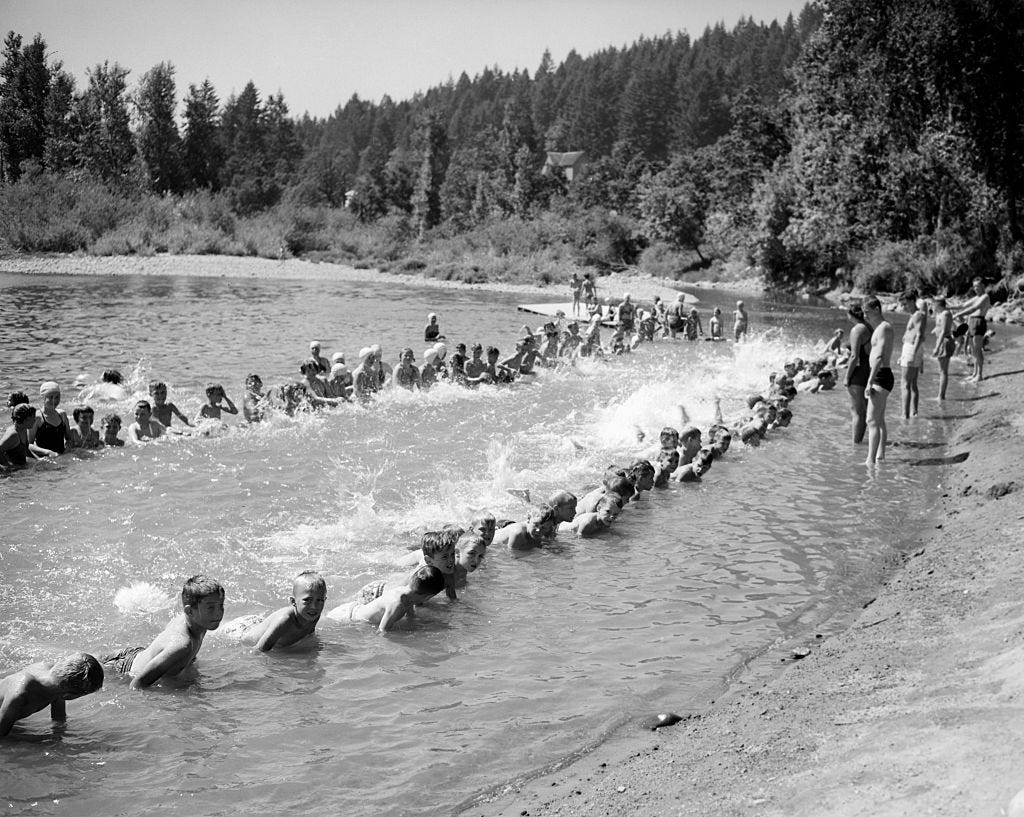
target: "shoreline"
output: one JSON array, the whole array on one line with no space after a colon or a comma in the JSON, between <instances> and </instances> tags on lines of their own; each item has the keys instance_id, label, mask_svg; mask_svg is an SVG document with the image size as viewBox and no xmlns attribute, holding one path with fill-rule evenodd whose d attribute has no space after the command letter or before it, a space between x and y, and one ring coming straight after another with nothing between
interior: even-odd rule
<instances>
[{"instance_id":1,"label":"shoreline","mask_svg":"<svg viewBox=\"0 0 1024 817\"><path fill-rule=\"evenodd\" d=\"M521 777L459 806L456 813L484 817L581 817L585 815L786 815L790 817L932 814L1002 814L1024 783L1017 759L1024 751L1024 735L1015 726L1024 691L1024 607L1018 588L1024 578L1024 554L1015 546L1024 532L1024 509L1013 493L1024 488L1024 368L1019 363L1024 338L1016 336L986 363L987 379L946 404L964 407L946 445L950 454L969 452L967 461L947 465L934 525L900 544L904 562L885 575L875 598L847 614L848 627L819 641L810 632L801 644L775 644L723 682L724 694L676 712L694 716L669 729L653 732L640 729L638 716L593 749L533 776ZM806 657L794 661L790 649L799 646ZM888 468L910 467L894 461ZM898 447L890 456L903 459Z\"/></svg>"},{"instance_id":2,"label":"shoreline","mask_svg":"<svg viewBox=\"0 0 1024 817\"><path fill-rule=\"evenodd\" d=\"M366 282L425 288L488 291L518 294L564 300L569 300L568 280L546 286L497 282L473 284L428 277L421 274L383 272L372 268L358 268L347 265L298 259L275 260L244 256L190 255L117 256L10 254L0 256L0 272L39 275L104 276L177 276L240 278L276 278L290 280L329 280L343 282ZM641 273L612 273L597 278L599 297L619 298L627 290L636 300L649 301L656 295L671 303L679 291L702 288L760 294L765 290L758 279L723 283L699 282L679 285Z\"/></svg>"}]
</instances>

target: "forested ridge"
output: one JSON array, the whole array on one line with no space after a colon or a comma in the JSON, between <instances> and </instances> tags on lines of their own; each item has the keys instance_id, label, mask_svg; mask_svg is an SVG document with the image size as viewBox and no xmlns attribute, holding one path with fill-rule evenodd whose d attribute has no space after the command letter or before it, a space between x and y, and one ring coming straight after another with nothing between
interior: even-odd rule
<instances>
[{"instance_id":1,"label":"forested ridge","mask_svg":"<svg viewBox=\"0 0 1024 817\"><path fill-rule=\"evenodd\" d=\"M136 79L119 64L97 63L82 87L49 55L44 35L7 34L0 70L0 249L25 252L84 251L97 254L214 253L309 257L466 280L562 280L580 265L602 272L634 266L658 275L742 275L761 270L770 286L803 290L845 285L891 290L911 283L927 291L958 291L973 274L1013 279L1024 265L1020 203L1024 179L1024 0L826 0L780 22L715 25L696 38L675 32L555 63L546 52L533 72L490 68L437 85L409 100L369 102L353 96L326 118L293 117L281 93L265 96L251 83L223 100L208 80L179 91L172 62L158 63Z\"/></svg>"}]
</instances>

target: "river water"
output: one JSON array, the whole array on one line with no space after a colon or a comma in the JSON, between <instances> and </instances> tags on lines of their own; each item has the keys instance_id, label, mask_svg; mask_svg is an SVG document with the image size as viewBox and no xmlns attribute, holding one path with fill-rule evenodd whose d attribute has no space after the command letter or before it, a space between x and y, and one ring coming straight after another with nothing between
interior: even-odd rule
<instances>
[{"instance_id":1,"label":"river water","mask_svg":"<svg viewBox=\"0 0 1024 817\"><path fill-rule=\"evenodd\" d=\"M0 800L8 814L129 815L263 814L315 808L331 815L432 815L452 812L477 794L573 754L643 714L706 702L745 662L786 639L830 629L835 616L867 598L882 566L911 543L940 490L941 468L909 467L905 461L944 453L940 442L962 403L941 411L928 402L915 424L891 423L892 461L871 475L849 442L847 396L842 389L796 399L794 423L754 450L735 445L699 485L676 485L644 496L601 539L566 538L517 559L495 547L455 603L435 599L408 628L383 636L366 626L323 622L311 647L261 656L219 634L209 636L190 677L138 693L109 673L103 691L70 703L67 729L55 732L44 712L16 725L15 738L0 742ZM540 375L535 382L473 392L443 385L426 395L389 393L371 406L269 421L255 428L229 417L224 433L60 458L0 481L0 673L75 649L98 653L149 641L169 619L171 607L147 614L113 605L116 591L144 580L175 596L187 575L206 572L226 585L227 618L287 604L291 575L315 568L327 577L329 609L369 579L391 573L393 557L416 543L419 532L486 510L521 519L527 506L507 489L529 489L536 498L562 487L583 493L611 462L626 463L637 455L636 426L655 441L662 425L679 425L679 403L705 428L718 394L728 416L788 357L821 345L844 316L831 309L747 297L754 337L745 345L661 341L623 358ZM97 417L116 409L126 418L151 377L168 382L171 400L193 416L207 381L219 380L239 403L245 374L258 371L267 385L296 378L310 338L321 340L326 356L379 341L390 361L408 344L422 361L422 325L434 310L449 340L480 341L509 351L524 319L514 295L334 282L192 278L164 278L23 276L0 272L0 391L36 392L42 379L64 384L64 409L75 406L74 379L93 383L107 367L129 372L129 397L115 405L94 401ZM700 291L702 310L733 308L727 294ZM934 395L933 371L925 372L923 391Z\"/></svg>"}]
</instances>

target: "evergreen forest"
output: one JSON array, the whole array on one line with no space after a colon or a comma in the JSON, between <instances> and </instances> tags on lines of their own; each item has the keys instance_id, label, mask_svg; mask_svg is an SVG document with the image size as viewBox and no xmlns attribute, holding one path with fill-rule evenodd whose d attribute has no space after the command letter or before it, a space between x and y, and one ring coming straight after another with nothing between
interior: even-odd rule
<instances>
[{"instance_id":1,"label":"evergreen forest","mask_svg":"<svg viewBox=\"0 0 1024 817\"><path fill-rule=\"evenodd\" d=\"M1024 269L1021 199L1024 186L1024 0L818 0L784 21L710 26L698 37L672 32L584 56L572 52L558 65L545 52L533 72L490 67L434 86L410 99L369 101L353 95L326 118L294 117L281 93L265 95L251 83L224 99L209 80L179 88L173 62L163 62L138 75L118 63L98 62L80 85L49 53L44 35L7 34L0 59L0 251L120 254L202 253L309 258L466 281L557 282L580 268L601 273L631 268L668 277L737 278L761 274L770 287L804 292L843 288L960 293L974 274L1016 285Z\"/></svg>"}]
</instances>

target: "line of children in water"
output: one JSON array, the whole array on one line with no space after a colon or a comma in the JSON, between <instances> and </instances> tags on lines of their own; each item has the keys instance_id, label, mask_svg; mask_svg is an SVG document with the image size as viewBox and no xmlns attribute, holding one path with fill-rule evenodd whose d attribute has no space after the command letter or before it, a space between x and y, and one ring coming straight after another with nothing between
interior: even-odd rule
<instances>
[{"instance_id":1,"label":"line of children in water","mask_svg":"<svg viewBox=\"0 0 1024 817\"><path fill-rule=\"evenodd\" d=\"M367 584L326 614L327 582L317 571L303 571L293 578L287 604L268 614L247 615L224 624L224 630L238 641L264 652L294 646L313 635L320 620L369 624L383 634L414 615L417 607L444 591L449 599L457 600L457 588L466 586L469 575L477 570L494 544L513 552L539 547L560 531L583 537L597 536L645 492L670 482L699 482L715 461L727 453L734 436L747 446L757 446L770 430L789 425L792 415L788 402L800 392L828 388L823 372L841 364L841 351L807 365L799 358L786 363L783 372L771 374L767 395L751 395L744 411L726 420L717 401L714 420L706 435L690 422L685 409L680 405L682 431L667 426L660 433L658 443L625 466L609 466L598 486L579 498L568 490L557 491L544 503L530 508L523 521L498 520L489 512L480 513L464 527L454 524L421 535L419 551L395 559L396 566L409 570ZM15 721L49 707L53 720L65 719L65 702L100 689L107 670L124 676L133 690L148 687L165 677L177 676L193 664L208 632L220 629L225 615L226 589L217 581L198 574L185 581L181 594L181 610L149 644L132 646L96 658L86 653L69 654L52 663L35 663L0 680L0 737L9 733ZM32 407L20 403L14 409L20 416ZM637 431L638 444L644 443L645 433ZM519 492L528 503L530 492Z\"/></svg>"},{"instance_id":2,"label":"line of children in water","mask_svg":"<svg viewBox=\"0 0 1024 817\"><path fill-rule=\"evenodd\" d=\"M420 367L410 346L401 349L396 367L385 362L379 344L360 349L358 365L350 372L342 352L334 353L330 360L323 356L320 341L310 341L309 354L298 366L302 379L266 389L257 373L246 376L241 412L247 422L258 422L270 411L279 410L291 415L298 411L323 409L354 401L364 403L388 387L426 390L441 380L468 387L512 382L519 377L535 375L537 368L571 364L579 358L624 354L659 336L675 338L680 326L686 339L696 340L705 333L696 309L684 310L685 296L680 292L671 310L656 296L651 310L636 307L628 292L617 307L608 304L606 311L596 301L596 285L580 282L591 317L583 328L577 320L563 321L563 314L534 331L525 325L512 355L503 358L496 347L474 344L468 351L465 343L458 343L450 361L436 313L430 313L424 335L438 340L423 353ZM0 439L0 472L24 466L29 460L56 457L69 450L124 446L121 415L107 412L96 430L94 409L87 404L73 407L71 418L59 407L63 393L55 381L45 381L40 387L41 410L36 410L25 392L13 392L8 399L13 421ZM137 443L158 439L168 431L191 434L195 426L241 413L220 383L209 383L205 389L206 401L191 421L168 396L167 384L155 379L148 384L149 399L138 400L133 407L134 420L125 431L129 442ZM126 398L119 371L104 371L99 395L107 399ZM709 323L709 340L723 340L724 325L717 307ZM746 333L747 319L742 300L737 302L735 333L737 341ZM609 322L614 324L607 344L602 344L601 327ZM171 428L176 420L182 428Z\"/></svg>"}]
</instances>

